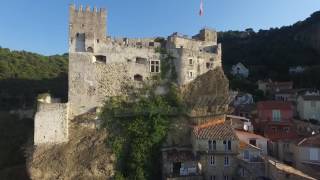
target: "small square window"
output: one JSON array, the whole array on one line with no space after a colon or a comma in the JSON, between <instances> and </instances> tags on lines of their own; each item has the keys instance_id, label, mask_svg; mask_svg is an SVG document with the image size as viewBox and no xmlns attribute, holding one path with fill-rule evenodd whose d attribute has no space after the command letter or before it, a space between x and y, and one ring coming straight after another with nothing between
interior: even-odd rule
<instances>
[{"instance_id":1,"label":"small square window","mask_svg":"<svg viewBox=\"0 0 320 180\"><path fill-rule=\"evenodd\" d=\"M191 59L189 59L189 65L193 65L193 60Z\"/></svg>"}]
</instances>

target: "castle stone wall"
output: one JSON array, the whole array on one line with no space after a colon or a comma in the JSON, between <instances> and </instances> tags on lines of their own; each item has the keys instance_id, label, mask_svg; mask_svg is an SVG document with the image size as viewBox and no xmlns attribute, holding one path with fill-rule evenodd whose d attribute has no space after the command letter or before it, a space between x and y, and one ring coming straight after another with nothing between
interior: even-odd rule
<instances>
[{"instance_id":1,"label":"castle stone wall","mask_svg":"<svg viewBox=\"0 0 320 180\"><path fill-rule=\"evenodd\" d=\"M93 61L95 54L93 53L70 53L69 58L69 97L71 117L85 113L103 105L105 98L115 96L126 95L127 87L135 83L134 76L138 75L142 76L143 80L148 80L154 74L150 72L150 61L155 60L160 61L160 54L156 53L153 49L143 48L138 48L114 46L110 50L106 44L104 53L97 53L100 55L104 55L106 58L106 62ZM136 59L137 57L145 59L145 63L136 63Z\"/></svg>"},{"instance_id":2,"label":"castle stone wall","mask_svg":"<svg viewBox=\"0 0 320 180\"><path fill-rule=\"evenodd\" d=\"M34 143L35 145L44 144L54 144L66 142L68 141L68 104L64 103L39 103L38 106L38 110L35 116L35 124L34 139Z\"/></svg>"},{"instance_id":3,"label":"castle stone wall","mask_svg":"<svg viewBox=\"0 0 320 180\"><path fill-rule=\"evenodd\" d=\"M172 49L170 50L172 54L175 58L175 64L178 76L178 82L181 86L182 85L186 84L192 81L197 77L209 71L222 66L221 59L221 47L219 44L218 48L217 53L209 53L196 51L182 48L178 49Z\"/></svg>"}]
</instances>

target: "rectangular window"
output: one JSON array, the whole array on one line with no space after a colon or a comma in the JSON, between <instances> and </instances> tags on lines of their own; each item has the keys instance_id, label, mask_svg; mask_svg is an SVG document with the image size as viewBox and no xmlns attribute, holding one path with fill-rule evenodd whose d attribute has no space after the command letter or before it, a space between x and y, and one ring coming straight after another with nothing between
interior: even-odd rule
<instances>
[{"instance_id":1,"label":"rectangular window","mask_svg":"<svg viewBox=\"0 0 320 180\"><path fill-rule=\"evenodd\" d=\"M314 108L316 107L316 101L310 101L311 107Z\"/></svg>"},{"instance_id":2,"label":"rectangular window","mask_svg":"<svg viewBox=\"0 0 320 180\"><path fill-rule=\"evenodd\" d=\"M193 60L191 59L189 59L189 65L193 65Z\"/></svg>"},{"instance_id":3,"label":"rectangular window","mask_svg":"<svg viewBox=\"0 0 320 180\"><path fill-rule=\"evenodd\" d=\"M229 180L229 176L224 175L224 180Z\"/></svg>"},{"instance_id":4,"label":"rectangular window","mask_svg":"<svg viewBox=\"0 0 320 180\"><path fill-rule=\"evenodd\" d=\"M241 168L241 177L245 177L245 169L243 168Z\"/></svg>"},{"instance_id":5,"label":"rectangular window","mask_svg":"<svg viewBox=\"0 0 320 180\"><path fill-rule=\"evenodd\" d=\"M215 150L216 150L216 141L212 141L212 149Z\"/></svg>"},{"instance_id":6,"label":"rectangular window","mask_svg":"<svg viewBox=\"0 0 320 180\"><path fill-rule=\"evenodd\" d=\"M190 71L188 73L189 78L193 78L193 73L194 72Z\"/></svg>"},{"instance_id":7,"label":"rectangular window","mask_svg":"<svg viewBox=\"0 0 320 180\"><path fill-rule=\"evenodd\" d=\"M273 121L277 121L277 122L281 120L281 114L280 110L272 110L272 119Z\"/></svg>"},{"instance_id":8,"label":"rectangular window","mask_svg":"<svg viewBox=\"0 0 320 180\"><path fill-rule=\"evenodd\" d=\"M318 161L319 159L318 153L319 153L317 148L310 148L309 152L310 160L313 161Z\"/></svg>"},{"instance_id":9,"label":"rectangular window","mask_svg":"<svg viewBox=\"0 0 320 180\"><path fill-rule=\"evenodd\" d=\"M250 156L249 152L250 151L246 150L244 152L244 158L245 160L249 160Z\"/></svg>"},{"instance_id":10,"label":"rectangular window","mask_svg":"<svg viewBox=\"0 0 320 180\"><path fill-rule=\"evenodd\" d=\"M215 157L214 156L210 156L209 163L212 167L215 163Z\"/></svg>"},{"instance_id":11,"label":"rectangular window","mask_svg":"<svg viewBox=\"0 0 320 180\"><path fill-rule=\"evenodd\" d=\"M223 142L224 150L227 151L227 143L225 139Z\"/></svg>"},{"instance_id":12,"label":"rectangular window","mask_svg":"<svg viewBox=\"0 0 320 180\"><path fill-rule=\"evenodd\" d=\"M160 71L160 61L151 61L150 64L150 72L155 73L159 73Z\"/></svg>"},{"instance_id":13,"label":"rectangular window","mask_svg":"<svg viewBox=\"0 0 320 180\"><path fill-rule=\"evenodd\" d=\"M208 148L210 152L212 149L212 141L210 139L208 142Z\"/></svg>"},{"instance_id":14,"label":"rectangular window","mask_svg":"<svg viewBox=\"0 0 320 180\"><path fill-rule=\"evenodd\" d=\"M228 140L228 149L230 152L231 148L231 140Z\"/></svg>"},{"instance_id":15,"label":"rectangular window","mask_svg":"<svg viewBox=\"0 0 320 180\"><path fill-rule=\"evenodd\" d=\"M290 128L289 127L285 127L284 126L283 131L288 134L290 130Z\"/></svg>"},{"instance_id":16,"label":"rectangular window","mask_svg":"<svg viewBox=\"0 0 320 180\"><path fill-rule=\"evenodd\" d=\"M211 174L210 179L211 180L216 180L216 176L212 176Z\"/></svg>"},{"instance_id":17,"label":"rectangular window","mask_svg":"<svg viewBox=\"0 0 320 180\"><path fill-rule=\"evenodd\" d=\"M225 156L224 161L224 166L229 166L229 157L227 156Z\"/></svg>"}]
</instances>

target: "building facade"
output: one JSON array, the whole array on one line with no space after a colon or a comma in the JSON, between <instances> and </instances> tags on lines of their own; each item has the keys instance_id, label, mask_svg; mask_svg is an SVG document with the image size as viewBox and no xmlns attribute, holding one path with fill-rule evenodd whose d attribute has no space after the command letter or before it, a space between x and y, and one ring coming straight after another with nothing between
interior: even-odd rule
<instances>
[{"instance_id":1,"label":"building facade","mask_svg":"<svg viewBox=\"0 0 320 180\"><path fill-rule=\"evenodd\" d=\"M306 120L313 119L319 121L320 121L320 94L311 94L309 95L301 95L298 97L297 104L297 110L300 118Z\"/></svg>"},{"instance_id":2,"label":"building facade","mask_svg":"<svg viewBox=\"0 0 320 180\"><path fill-rule=\"evenodd\" d=\"M262 101L257 104L258 117L255 122L255 129L259 131L261 133L267 138L268 138L273 141L278 141L276 140L283 139L292 138L296 137L296 132L295 127L293 123L293 107L291 103L279 101Z\"/></svg>"}]
</instances>

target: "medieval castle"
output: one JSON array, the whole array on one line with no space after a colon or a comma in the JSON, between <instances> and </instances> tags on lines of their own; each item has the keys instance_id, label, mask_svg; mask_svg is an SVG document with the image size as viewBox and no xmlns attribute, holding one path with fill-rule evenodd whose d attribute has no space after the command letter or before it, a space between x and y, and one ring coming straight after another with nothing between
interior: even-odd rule
<instances>
[{"instance_id":1,"label":"medieval castle","mask_svg":"<svg viewBox=\"0 0 320 180\"><path fill-rule=\"evenodd\" d=\"M124 93L124 89L126 85L150 80L154 76L160 73L161 67L162 54L156 51L157 48L163 48L174 57L174 64L177 76L177 81L178 85L183 86L189 83L199 76L217 67L221 67L221 45L217 43L217 33L210 29L203 29L196 35L191 38L174 33L167 38L165 43L160 43L154 38L128 39L130 38L112 38L107 35L107 13L105 9L91 9L88 5L84 10L82 6L78 8L71 4L69 11L70 11L69 24L69 78L68 99L68 103L59 103L52 101L50 97L44 97L40 99L37 112L35 116L35 125L34 142L36 145L43 144L56 144L68 141L68 125L70 120L76 116L95 110L97 107L101 107L106 97L118 96Z\"/></svg>"}]
</instances>

